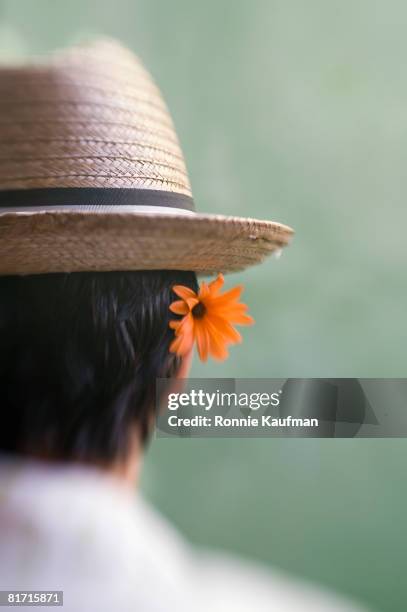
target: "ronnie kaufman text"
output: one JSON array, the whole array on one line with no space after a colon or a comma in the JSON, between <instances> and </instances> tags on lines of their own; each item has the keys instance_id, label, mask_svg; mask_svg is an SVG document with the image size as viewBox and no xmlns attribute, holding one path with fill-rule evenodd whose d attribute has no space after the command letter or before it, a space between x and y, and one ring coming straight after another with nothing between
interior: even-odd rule
<instances>
[{"instance_id":1,"label":"ronnie kaufman text","mask_svg":"<svg viewBox=\"0 0 407 612\"><path fill-rule=\"evenodd\" d=\"M168 416L168 424L172 427L222 427L239 428L262 427L285 428L294 428L318 427L319 423L318 419L312 418L294 418L290 416L283 418L274 418L270 416L254 417L230 418L219 415L212 417L198 415L190 418L180 417L174 415Z\"/></svg>"}]
</instances>

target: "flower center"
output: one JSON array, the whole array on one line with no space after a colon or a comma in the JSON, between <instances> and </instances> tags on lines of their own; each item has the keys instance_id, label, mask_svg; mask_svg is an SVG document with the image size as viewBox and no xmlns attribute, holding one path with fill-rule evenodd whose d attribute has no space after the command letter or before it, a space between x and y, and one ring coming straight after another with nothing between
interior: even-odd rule
<instances>
[{"instance_id":1,"label":"flower center","mask_svg":"<svg viewBox=\"0 0 407 612\"><path fill-rule=\"evenodd\" d=\"M200 302L194 306L192 310L192 314L194 318L199 318L197 319L203 318L206 312L206 308L204 304L201 302Z\"/></svg>"}]
</instances>

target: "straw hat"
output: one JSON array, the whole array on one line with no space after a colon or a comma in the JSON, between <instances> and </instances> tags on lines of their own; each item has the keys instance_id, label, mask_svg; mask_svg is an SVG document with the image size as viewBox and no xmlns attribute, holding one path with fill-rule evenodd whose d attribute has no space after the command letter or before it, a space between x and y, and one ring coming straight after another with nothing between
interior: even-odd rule
<instances>
[{"instance_id":1,"label":"straw hat","mask_svg":"<svg viewBox=\"0 0 407 612\"><path fill-rule=\"evenodd\" d=\"M170 116L159 91L138 59L116 42L103 40L84 47L76 47L56 53L46 59L19 66L0 67L0 274L31 274L57 272L156 269L192 270L201 273L236 271L259 262L267 255L287 245L292 234L291 228L274 222L230 216L199 214L195 211L184 160Z\"/></svg>"}]
</instances>

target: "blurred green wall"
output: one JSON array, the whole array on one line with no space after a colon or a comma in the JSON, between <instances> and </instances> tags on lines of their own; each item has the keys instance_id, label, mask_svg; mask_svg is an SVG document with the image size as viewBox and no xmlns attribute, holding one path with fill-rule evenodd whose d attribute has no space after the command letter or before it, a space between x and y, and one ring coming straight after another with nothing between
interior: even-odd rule
<instances>
[{"instance_id":1,"label":"blurred green wall","mask_svg":"<svg viewBox=\"0 0 407 612\"><path fill-rule=\"evenodd\" d=\"M205 0L69 0L11 0L0 2L0 53L4 56L40 52L97 34L114 35L139 53L159 83L171 108L186 155L199 210L270 218L290 224L297 230L295 241L281 258L230 279L246 283L246 298L258 325L244 332L245 340L225 364L193 365L194 376L293 377L314 376L405 377L406 313L405 269L407 113L406 38L407 8L405 1L321 0ZM402 440L155 440L146 460L143 490L193 541L237 551L359 597L377 610L398 611L406 609L404 580L407 498L405 481L406 443Z\"/></svg>"}]
</instances>

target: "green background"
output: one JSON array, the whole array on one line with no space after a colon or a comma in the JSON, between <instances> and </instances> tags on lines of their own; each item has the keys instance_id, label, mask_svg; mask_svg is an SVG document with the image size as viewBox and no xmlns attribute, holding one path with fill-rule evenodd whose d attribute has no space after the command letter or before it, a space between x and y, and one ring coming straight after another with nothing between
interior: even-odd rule
<instances>
[{"instance_id":1,"label":"green background","mask_svg":"<svg viewBox=\"0 0 407 612\"><path fill-rule=\"evenodd\" d=\"M3 57L41 52L101 33L117 37L140 55L161 87L172 112L187 159L196 202L200 210L271 218L294 226L297 237L281 258L230 278L230 283L243 282L256 326L244 331L244 345L233 349L229 360L221 365L194 363L193 375L197 377L347 377L405 377L406 311L405 269L407 110L407 5L404 1L240 0L88 0L11 0L0 2L0 52ZM379 611L405 610L406 525L406 444L404 440L159 440L154 442L146 460L143 487L147 495L192 541L238 552L355 596Z\"/></svg>"}]
</instances>

